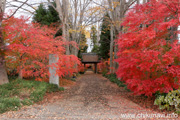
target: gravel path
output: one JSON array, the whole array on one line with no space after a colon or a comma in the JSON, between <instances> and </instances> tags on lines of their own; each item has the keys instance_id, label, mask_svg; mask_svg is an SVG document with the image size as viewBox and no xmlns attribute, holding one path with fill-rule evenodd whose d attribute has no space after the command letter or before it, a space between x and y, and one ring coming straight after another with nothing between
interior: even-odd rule
<instances>
[{"instance_id":1,"label":"gravel path","mask_svg":"<svg viewBox=\"0 0 180 120\"><path fill-rule=\"evenodd\" d=\"M18 111L11 111L4 114L0 115L0 120L28 120L26 119L33 120L64 120L62 119L71 120L110 120L108 119L117 120L121 120L126 119L121 115L126 114L131 115L130 119L134 119L135 115L141 114L149 114L156 113L146 109L142 108L133 102L123 98L123 94L124 96L128 92L123 89L118 87L114 84L113 84L108 80L100 75L94 74L89 71L85 73L87 74L81 76L76 85L62 93L57 97L61 98L56 100L58 101L40 105L37 104L32 106L25 107ZM139 118L135 119L139 120Z\"/></svg>"}]
</instances>

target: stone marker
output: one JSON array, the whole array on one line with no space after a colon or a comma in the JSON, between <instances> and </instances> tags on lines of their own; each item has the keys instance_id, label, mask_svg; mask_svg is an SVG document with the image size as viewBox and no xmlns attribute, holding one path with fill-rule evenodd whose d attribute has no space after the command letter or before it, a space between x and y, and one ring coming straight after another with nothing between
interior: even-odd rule
<instances>
[{"instance_id":1,"label":"stone marker","mask_svg":"<svg viewBox=\"0 0 180 120\"><path fill-rule=\"evenodd\" d=\"M58 85L59 88L59 77L56 73L57 68L56 67L49 67L49 72L50 74L49 79L49 83ZM49 64L50 66L53 65L57 65L59 58L59 57L54 54L49 54Z\"/></svg>"}]
</instances>

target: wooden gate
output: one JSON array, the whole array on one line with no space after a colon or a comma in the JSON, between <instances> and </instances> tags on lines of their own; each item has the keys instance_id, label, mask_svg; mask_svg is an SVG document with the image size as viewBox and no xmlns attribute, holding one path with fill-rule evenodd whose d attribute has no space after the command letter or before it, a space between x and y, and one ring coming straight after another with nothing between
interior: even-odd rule
<instances>
[{"instance_id":1,"label":"wooden gate","mask_svg":"<svg viewBox=\"0 0 180 120\"><path fill-rule=\"evenodd\" d=\"M87 64L94 64L95 66L95 73L97 73L97 64L100 62L99 59L98 55L95 53L82 53L82 62L84 65L85 66Z\"/></svg>"}]
</instances>

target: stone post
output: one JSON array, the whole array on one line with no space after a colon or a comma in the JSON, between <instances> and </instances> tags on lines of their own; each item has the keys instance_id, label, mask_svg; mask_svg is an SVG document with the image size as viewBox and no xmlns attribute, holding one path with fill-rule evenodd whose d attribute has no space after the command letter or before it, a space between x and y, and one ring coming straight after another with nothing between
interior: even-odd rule
<instances>
[{"instance_id":1,"label":"stone post","mask_svg":"<svg viewBox=\"0 0 180 120\"><path fill-rule=\"evenodd\" d=\"M59 57L54 54L49 54L49 66L50 64L49 71L50 74L49 79L49 83L58 85L59 87L59 77L56 73L56 72L58 68L54 67L51 66L54 65L56 66L58 62L59 58Z\"/></svg>"}]
</instances>

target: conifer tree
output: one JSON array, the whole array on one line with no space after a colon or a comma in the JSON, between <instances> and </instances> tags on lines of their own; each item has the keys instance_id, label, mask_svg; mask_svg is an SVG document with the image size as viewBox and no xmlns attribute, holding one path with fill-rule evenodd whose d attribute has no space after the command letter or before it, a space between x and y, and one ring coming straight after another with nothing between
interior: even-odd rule
<instances>
[{"instance_id":1,"label":"conifer tree","mask_svg":"<svg viewBox=\"0 0 180 120\"><path fill-rule=\"evenodd\" d=\"M91 29L91 39L92 43L91 43L93 46L93 48L91 52L96 53L98 53L98 46L97 35L97 31L95 26L92 26Z\"/></svg>"},{"instance_id":2,"label":"conifer tree","mask_svg":"<svg viewBox=\"0 0 180 120\"><path fill-rule=\"evenodd\" d=\"M101 28L100 42L98 43L100 43L99 52L99 56L103 58L104 59L108 59L109 57L110 42L110 27L109 16L110 15L106 14L103 19L103 22Z\"/></svg>"},{"instance_id":3,"label":"conifer tree","mask_svg":"<svg viewBox=\"0 0 180 120\"><path fill-rule=\"evenodd\" d=\"M33 17L33 22L40 23L42 25L47 25L49 26L53 24L54 25L56 25L55 23L60 23L60 20L57 12L53 7L49 5L48 8L44 8L46 7L42 4L40 4L38 8L35 12L35 13ZM55 4L54 2L53 4ZM60 24L57 24L58 25Z\"/></svg>"}]
</instances>

